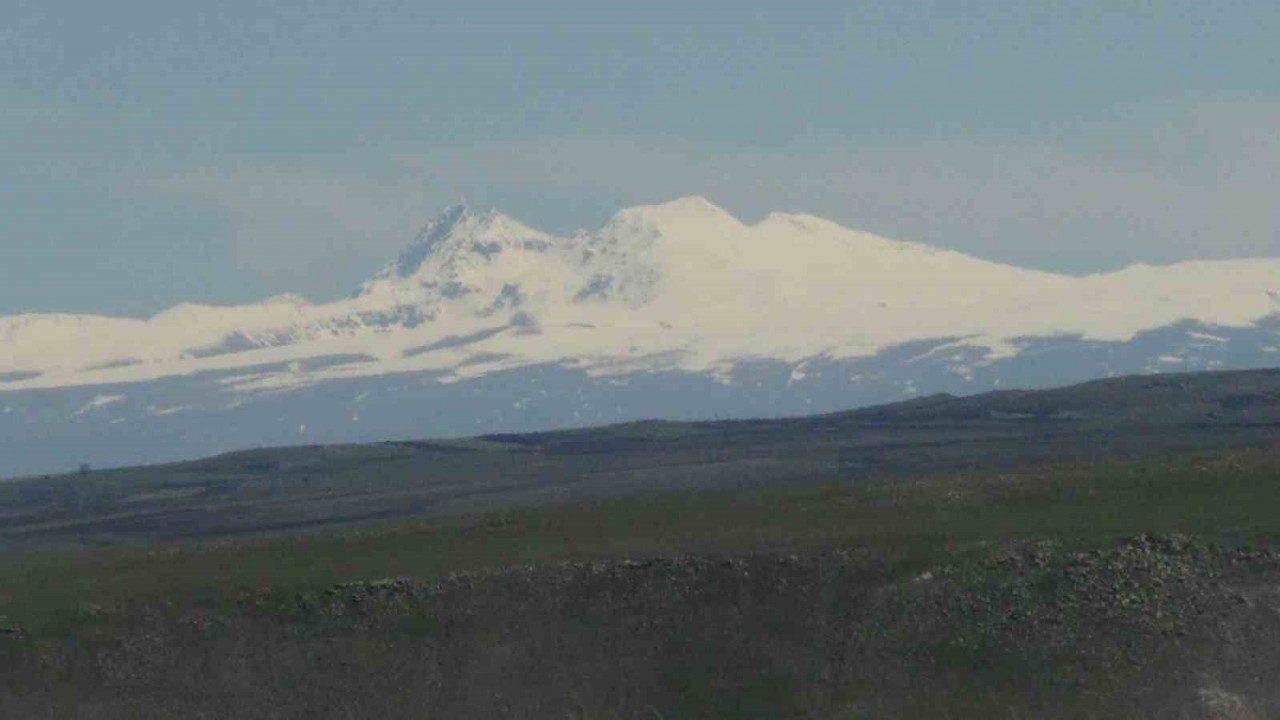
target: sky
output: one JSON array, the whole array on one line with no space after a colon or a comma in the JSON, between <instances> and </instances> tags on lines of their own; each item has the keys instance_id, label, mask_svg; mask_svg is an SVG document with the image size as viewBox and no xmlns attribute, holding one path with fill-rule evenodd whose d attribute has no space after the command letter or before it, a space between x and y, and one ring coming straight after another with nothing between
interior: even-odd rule
<instances>
[{"instance_id":1,"label":"sky","mask_svg":"<svg viewBox=\"0 0 1280 720\"><path fill-rule=\"evenodd\" d=\"M859 229L1031 268L1078 274L1186 260L1280 256L1280 51L1280 2L1267 1L935 2L572 1L510 2L256 2L7 0L0 5L0 313L73 312L146 317L178 302L243 303L290 291L320 302L345 296L397 255L421 226L451 202L496 209L555 233L598 226L621 207L701 194L749 223L773 211L810 212Z\"/></svg>"}]
</instances>

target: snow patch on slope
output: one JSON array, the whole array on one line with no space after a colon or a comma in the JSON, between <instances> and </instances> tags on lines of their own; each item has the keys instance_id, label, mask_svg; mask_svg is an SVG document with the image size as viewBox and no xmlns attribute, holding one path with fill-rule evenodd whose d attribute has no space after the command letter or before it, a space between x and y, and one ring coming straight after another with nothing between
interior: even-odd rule
<instances>
[{"instance_id":1,"label":"snow patch on slope","mask_svg":"<svg viewBox=\"0 0 1280 720\"><path fill-rule=\"evenodd\" d=\"M75 412L72 417L80 417L94 410L102 408L106 406L124 401L127 397L123 395L98 395L93 399Z\"/></svg>"}]
</instances>

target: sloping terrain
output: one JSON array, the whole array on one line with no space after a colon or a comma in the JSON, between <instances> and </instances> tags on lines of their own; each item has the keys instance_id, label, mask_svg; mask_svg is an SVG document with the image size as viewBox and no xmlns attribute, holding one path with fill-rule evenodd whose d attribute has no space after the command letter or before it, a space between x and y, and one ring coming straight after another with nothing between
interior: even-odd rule
<instances>
[{"instance_id":1,"label":"sloping terrain","mask_svg":"<svg viewBox=\"0 0 1280 720\"><path fill-rule=\"evenodd\" d=\"M1238 372L1130 377L1044 391L1006 391L968 397L934 396L891 405L806 418L695 423L641 422L600 428L536 434L504 434L467 439L253 450L193 462L31 479L0 484L0 537L5 546L41 546L239 535L423 515L446 516L489 509L638 495L671 490L704 490L845 480L869 482L891 477L973 468L988 472L1024 464L1058 461L1156 457L1196 450L1274 445L1280 425L1280 370Z\"/></svg>"}]
</instances>

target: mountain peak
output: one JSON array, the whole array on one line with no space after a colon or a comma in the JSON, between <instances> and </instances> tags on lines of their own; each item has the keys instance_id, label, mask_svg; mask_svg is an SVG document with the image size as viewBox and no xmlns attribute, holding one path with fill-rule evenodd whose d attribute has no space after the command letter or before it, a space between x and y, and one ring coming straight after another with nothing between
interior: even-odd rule
<instances>
[{"instance_id":1,"label":"mountain peak","mask_svg":"<svg viewBox=\"0 0 1280 720\"><path fill-rule=\"evenodd\" d=\"M383 274L388 276L393 274L403 278L413 274L431 251L433 247L449 236L463 221L473 216L465 204L454 204L447 207L435 218L425 225L413 242Z\"/></svg>"},{"instance_id":2,"label":"mountain peak","mask_svg":"<svg viewBox=\"0 0 1280 720\"><path fill-rule=\"evenodd\" d=\"M690 229L739 228L743 225L728 212L701 196L686 196L661 204L629 207L617 213L609 224L615 226L651 225L662 229L673 228Z\"/></svg>"},{"instance_id":3,"label":"mountain peak","mask_svg":"<svg viewBox=\"0 0 1280 720\"><path fill-rule=\"evenodd\" d=\"M691 213L710 213L727 214L725 210L716 205L703 196L685 196L654 206L667 211Z\"/></svg>"},{"instance_id":4,"label":"mountain peak","mask_svg":"<svg viewBox=\"0 0 1280 720\"><path fill-rule=\"evenodd\" d=\"M1014 357L1030 338L1078 337L1095 353L1108 342L1154 343L1149 332L1189 320L1225 329L1257 328L1265 343L1238 356L1253 364L1273 363L1280 353L1273 336L1280 318L1280 259L1191 263L1134 269L1080 278L1035 272L859 232L811 215L775 213L749 227L702 197L623 209L603 228L556 238L498 213L453 205L427 224L404 253L347 299L315 306L291 297L232 307L182 305L146 321L76 316L0 317L0 390L29 390L76 385L112 384L243 369L243 378L268 377L254 368L284 360L365 356L372 359L261 380L282 387L318 376L349 378L419 371L473 376L531 364L562 363L606 374L634 367L717 372L741 360L865 357L920 341L952 338L936 357L962 363ZM1161 351L1149 362L1157 369L1183 360Z\"/></svg>"},{"instance_id":5,"label":"mountain peak","mask_svg":"<svg viewBox=\"0 0 1280 720\"><path fill-rule=\"evenodd\" d=\"M493 209L477 213L462 204L455 204L447 207L423 228L410 246L400 254L399 258L379 275L384 278L395 277L407 278L415 274L427 258L446 245L453 245L465 240L477 242L508 242L514 239L543 239L547 237L545 233L529 227Z\"/></svg>"}]
</instances>

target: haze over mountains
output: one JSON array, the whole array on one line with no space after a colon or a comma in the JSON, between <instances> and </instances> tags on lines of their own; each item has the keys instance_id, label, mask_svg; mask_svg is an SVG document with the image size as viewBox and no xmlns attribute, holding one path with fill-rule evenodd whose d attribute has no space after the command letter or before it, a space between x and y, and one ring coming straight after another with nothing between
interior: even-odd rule
<instances>
[{"instance_id":1,"label":"haze over mountains","mask_svg":"<svg viewBox=\"0 0 1280 720\"><path fill-rule=\"evenodd\" d=\"M25 315L0 319L0 475L65 470L79 463L116 464L164 460L262 444L347 441L540 429L649 417L696 418L817 412L937 392L977 392L999 386L1041 386L1130 373L1271 366L1280 358L1280 259L1190 262L1077 277L1027 270L848 229L811 215L775 213L749 226L700 197L622 210L600 229L560 238L499 214L452 207L426 226L410 248L346 300L318 305L287 295L242 307L178 306L147 320L78 315Z\"/></svg>"}]
</instances>

